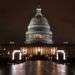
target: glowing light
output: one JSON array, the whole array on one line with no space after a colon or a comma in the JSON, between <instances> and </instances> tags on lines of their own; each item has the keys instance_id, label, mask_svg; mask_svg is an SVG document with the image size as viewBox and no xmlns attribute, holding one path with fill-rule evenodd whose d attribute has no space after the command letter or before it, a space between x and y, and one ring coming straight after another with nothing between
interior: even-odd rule
<instances>
[{"instance_id":1,"label":"glowing light","mask_svg":"<svg viewBox=\"0 0 75 75\"><path fill-rule=\"evenodd\" d=\"M7 48L4 48L4 52L6 49Z\"/></svg>"},{"instance_id":2,"label":"glowing light","mask_svg":"<svg viewBox=\"0 0 75 75\"><path fill-rule=\"evenodd\" d=\"M24 64L25 66L25 63L21 63L19 64L12 64L11 67L11 75L24 75L25 71L24 67L25 68ZM1 73L1 75L2 75L2 74ZM25 75L26 75L26 74L25 73Z\"/></svg>"},{"instance_id":3,"label":"glowing light","mask_svg":"<svg viewBox=\"0 0 75 75\"><path fill-rule=\"evenodd\" d=\"M12 60L14 60L16 58L14 57L16 53L19 53L19 60L23 59L22 58L22 54L20 50L14 50L12 54Z\"/></svg>"},{"instance_id":4,"label":"glowing light","mask_svg":"<svg viewBox=\"0 0 75 75\"><path fill-rule=\"evenodd\" d=\"M41 55L43 50L42 47L36 47L36 54L40 53Z\"/></svg>"},{"instance_id":5,"label":"glowing light","mask_svg":"<svg viewBox=\"0 0 75 75\"><path fill-rule=\"evenodd\" d=\"M55 54L57 48L53 47L52 49L51 47L51 54Z\"/></svg>"},{"instance_id":6,"label":"glowing light","mask_svg":"<svg viewBox=\"0 0 75 75\"><path fill-rule=\"evenodd\" d=\"M39 34L36 34L32 37L35 38L39 38L39 39L43 38L43 35Z\"/></svg>"},{"instance_id":7,"label":"glowing light","mask_svg":"<svg viewBox=\"0 0 75 75\"><path fill-rule=\"evenodd\" d=\"M10 53L8 50L7 54L9 55Z\"/></svg>"},{"instance_id":8,"label":"glowing light","mask_svg":"<svg viewBox=\"0 0 75 75\"><path fill-rule=\"evenodd\" d=\"M60 75L66 75L66 70L67 66L64 64L57 64L57 70L59 74Z\"/></svg>"},{"instance_id":9,"label":"glowing light","mask_svg":"<svg viewBox=\"0 0 75 75\"><path fill-rule=\"evenodd\" d=\"M41 50L39 46L37 50L38 50L39 53Z\"/></svg>"},{"instance_id":10,"label":"glowing light","mask_svg":"<svg viewBox=\"0 0 75 75\"><path fill-rule=\"evenodd\" d=\"M37 63L37 67L35 68L37 68L36 73L37 75L41 75L41 68L42 64L41 61L38 60L36 63Z\"/></svg>"},{"instance_id":11,"label":"glowing light","mask_svg":"<svg viewBox=\"0 0 75 75\"><path fill-rule=\"evenodd\" d=\"M41 46L41 53L42 55L43 48Z\"/></svg>"},{"instance_id":12,"label":"glowing light","mask_svg":"<svg viewBox=\"0 0 75 75\"><path fill-rule=\"evenodd\" d=\"M14 41L10 41L10 44L14 44Z\"/></svg>"},{"instance_id":13,"label":"glowing light","mask_svg":"<svg viewBox=\"0 0 75 75\"><path fill-rule=\"evenodd\" d=\"M19 60L23 59L22 58L22 53L20 51Z\"/></svg>"},{"instance_id":14,"label":"glowing light","mask_svg":"<svg viewBox=\"0 0 75 75\"><path fill-rule=\"evenodd\" d=\"M27 48L21 48L21 52L24 54L27 54Z\"/></svg>"},{"instance_id":15,"label":"glowing light","mask_svg":"<svg viewBox=\"0 0 75 75\"><path fill-rule=\"evenodd\" d=\"M63 60L67 59L66 58L64 50L57 50L56 54L56 58L58 61L59 58L58 53L62 53L63 55Z\"/></svg>"}]
</instances>

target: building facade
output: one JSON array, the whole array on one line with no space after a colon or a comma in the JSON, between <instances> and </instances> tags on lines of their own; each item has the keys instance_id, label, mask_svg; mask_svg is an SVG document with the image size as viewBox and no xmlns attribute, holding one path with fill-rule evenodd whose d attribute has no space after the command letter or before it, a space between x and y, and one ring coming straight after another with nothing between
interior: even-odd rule
<instances>
[{"instance_id":1,"label":"building facade","mask_svg":"<svg viewBox=\"0 0 75 75\"><path fill-rule=\"evenodd\" d=\"M31 57L35 55L38 56L38 55L42 56L43 55L47 56L51 58L55 57L57 60L62 58L63 60L68 59L70 61L72 60L70 59L75 59L75 52L74 48L75 50L75 45L63 44L57 45L56 46L53 42L52 36L53 37L51 29L49 24L47 20L43 14L42 13L41 8L36 8L36 12L34 17L32 18L31 19L31 20L27 28L27 30L25 34L26 38L25 43L17 43L10 41L10 43L8 44L2 45L4 44L0 45L0 58L4 58L8 59L7 58L11 59L12 57L12 61L13 60L17 59L15 58L19 56L19 60L23 59L22 58L22 56L27 57L25 56ZM18 56L15 55L19 54L18 55Z\"/></svg>"},{"instance_id":2,"label":"building facade","mask_svg":"<svg viewBox=\"0 0 75 75\"><path fill-rule=\"evenodd\" d=\"M31 20L28 26L28 28L26 32L26 36L25 34L26 38L25 44L26 43L27 44L31 44L29 45L33 44L33 46L31 46L27 47L27 53L31 55L39 55L37 54L44 55L50 55L55 54L55 48L54 47L50 47L46 45L43 44L53 44L52 36L52 32L49 24L46 18L47 17L43 17L45 16L43 15L41 10L43 9L39 8L36 8L36 12L35 15Z\"/></svg>"}]
</instances>

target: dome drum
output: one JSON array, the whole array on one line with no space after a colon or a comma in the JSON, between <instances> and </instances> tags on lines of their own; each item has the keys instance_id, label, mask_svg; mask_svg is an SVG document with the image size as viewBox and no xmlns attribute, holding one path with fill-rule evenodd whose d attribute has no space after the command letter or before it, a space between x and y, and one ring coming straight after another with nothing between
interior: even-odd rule
<instances>
[{"instance_id":1,"label":"dome drum","mask_svg":"<svg viewBox=\"0 0 75 75\"><path fill-rule=\"evenodd\" d=\"M27 30L31 32L36 32L40 31L45 32L49 32L50 31L49 28L41 27L33 27L35 28L31 28Z\"/></svg>"}]
</instances>

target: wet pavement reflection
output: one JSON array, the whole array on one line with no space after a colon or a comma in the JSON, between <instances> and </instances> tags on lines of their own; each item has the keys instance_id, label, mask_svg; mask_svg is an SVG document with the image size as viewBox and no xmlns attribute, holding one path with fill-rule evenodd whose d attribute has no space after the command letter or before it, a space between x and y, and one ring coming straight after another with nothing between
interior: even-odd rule
<instances>
[{"instance_id":1,"label":"wet pavement reflection","mask_svg":"<svg viewBox=\"0 0 75 75\"><path fill-rule=\"evenodd\" d=\"M75 65L73 64L58 64L53 62L47 61L26 61L26 62L18 64L12 64L4 65L0 65L0 75L75 75Z\"/></svg>"}]
</instances>

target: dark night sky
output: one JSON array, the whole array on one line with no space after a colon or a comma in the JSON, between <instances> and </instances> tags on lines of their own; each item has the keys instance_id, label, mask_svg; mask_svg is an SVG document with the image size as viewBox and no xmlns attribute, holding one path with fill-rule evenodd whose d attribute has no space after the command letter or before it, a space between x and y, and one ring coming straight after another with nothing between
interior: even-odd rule
<instances>
[{"instance_id":1,"label":"dark night sky","mask_svg":"<svg viewBox=\"0 0 75 75\"><path fill-rule=\"evenodd\" d=\"M55 34L56 34L55 40L58 42L68 41L72 43L75 43L75 1L73 0L0 0L0 41L11 40L17 40L19 41L24 39L24 33L31 17L33 12L32 9L34 9L34 7L36 7L38 2L37 1L41 2L40 3L41 8L43 8L45 15L47 11L47 18L49 22L49 24L52 23L50 24L54 24L55 32L56 30Z\"/></svg>"}]
</instances>

